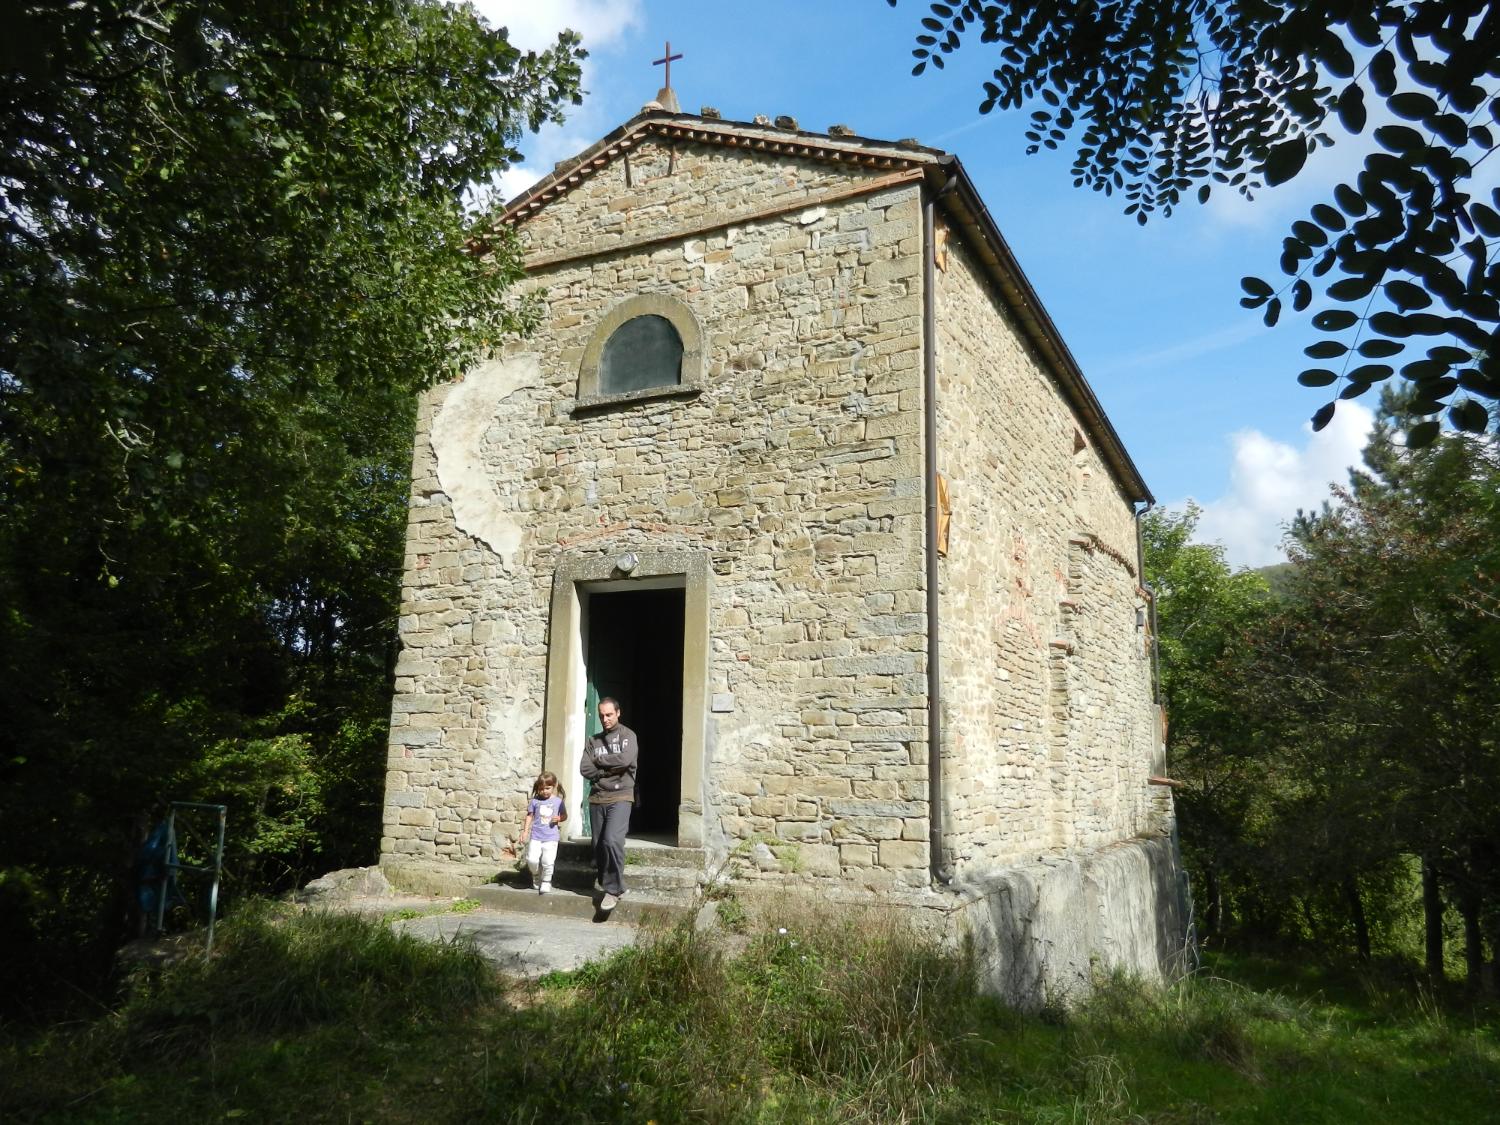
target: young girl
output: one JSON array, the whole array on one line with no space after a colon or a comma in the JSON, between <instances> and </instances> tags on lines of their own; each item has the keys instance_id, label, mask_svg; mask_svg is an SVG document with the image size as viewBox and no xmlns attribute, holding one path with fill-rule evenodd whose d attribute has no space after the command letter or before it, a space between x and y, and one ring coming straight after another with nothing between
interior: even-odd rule
<instances>
[{"instance_id":1,"label":"young girl","mask_svg":"<svg viewBox=\"0 0 1500 1125\"><path fill-rule=\"evenodd\" d=\"M521 838L528 841L527 864L539 893L546 894L552 890L551 883L560 836L559 825L567 820L567 812L563 796L555 775L549 771L543 771L535 780L522 829Z\"/></svg>"}]
</instances>

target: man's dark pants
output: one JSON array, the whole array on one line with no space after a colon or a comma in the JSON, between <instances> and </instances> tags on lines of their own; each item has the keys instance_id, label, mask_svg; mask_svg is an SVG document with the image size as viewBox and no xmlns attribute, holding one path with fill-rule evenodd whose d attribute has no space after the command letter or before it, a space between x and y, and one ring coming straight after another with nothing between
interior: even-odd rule
<instances>
[{"instance_id":1,"label":"man's dark pants","mask_svg":"<svg viewBox=\"0 0 1500 1125\"><path fill-rule=\"evenodd\" d=\"M618 896L624 892L623 874L624 862L624 848L632 805L628 800L615 803L589 806L594 860L597 876L606 893Z\"/></svg>"}]
</instances>

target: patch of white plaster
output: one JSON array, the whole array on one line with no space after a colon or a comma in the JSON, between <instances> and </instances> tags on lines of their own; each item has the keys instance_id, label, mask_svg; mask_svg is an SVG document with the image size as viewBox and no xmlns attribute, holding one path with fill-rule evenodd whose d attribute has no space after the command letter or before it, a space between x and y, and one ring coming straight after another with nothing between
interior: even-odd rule
<instances>
[{"instance_id":1,"label":"patch of white plaster","mask_svg":"<svg viewBox=\"0 0 1500 1125\"><path fill-rule=\"evenodd\" d=\"M727 236L722 238L716 236L711 238L690 243L684 248L684 255L688 262L701 268L705 285L711 285L715 275L729 263L723 260L711 261L706 258L709 252L727 248L733 245L735 232L732 227Z\"/></svg>"},{"instance_id":2,"label":"patch of white plaster","mask_svg":"<svg viewBox=\"0 0 1500 1125\"><path fill-rule=\"evenodd\" d=\"M481 792L486 788L495 791L513 785L519 777L523 783L528 782L524 751L528 735L542 719L543 709L534 699L524 696L512 696L506 699L496 698L489 703L486 735L483 750L475 770ZM535 768L541 769L539 758Z\"/></svg>"},{"instance_id":3,"label":"patch of white plaster","mask_svg":"<svg viewBox=\"0 0 1500 1125\"><path fill-rule=\"evenodd\" d=\"M752 760L761 756L775 745L776 737L774 726L769 722L750 719L744 713L747 709L741 701L741 713L734 715L716 716L711 719L715 729L715 756L719 765Z\"/></svg>"},{"instance_id":4,"label":"patch of white plaster","mask_svg":"<svg viewBox=\"0 0 1500 1125\"><path fill-rule=\"evenodd\" d=\"M451 498L454 521L459 529L492 549L507 568L513 565L524 540L524 529L507 502L502 483L485 463L481 449L484 435L495 421L500 405L517 392L542 385L538 356L526 353L478 365L469 371L463 381L453 386L433 420L431 440L437 463L437 474L444 492Z\"/></svg>"}]
</instances>

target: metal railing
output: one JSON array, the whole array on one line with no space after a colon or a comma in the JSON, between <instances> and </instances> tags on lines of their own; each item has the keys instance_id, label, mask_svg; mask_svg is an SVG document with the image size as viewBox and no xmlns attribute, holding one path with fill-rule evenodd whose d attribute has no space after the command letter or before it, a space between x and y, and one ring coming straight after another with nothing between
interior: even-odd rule
<instances>
[{"instance_id":1,"label":"metal railing","mask_svg":"<svg viewBox=\"0 0 1500 1125\"><path fill-rule=\"evenodd\" d=\"M157 902L156 932L162 933L171 885L179 873L211 876L208 894L208 919L205 954L211 953L216 920L218 895L221 880L227 810L226 805L189 802L171 802L167 823L167 845ZM199 865L182 862L177 833L178 812L209 812L214 814L215 824L211 864Z\"/></svg>"}]
</instances>

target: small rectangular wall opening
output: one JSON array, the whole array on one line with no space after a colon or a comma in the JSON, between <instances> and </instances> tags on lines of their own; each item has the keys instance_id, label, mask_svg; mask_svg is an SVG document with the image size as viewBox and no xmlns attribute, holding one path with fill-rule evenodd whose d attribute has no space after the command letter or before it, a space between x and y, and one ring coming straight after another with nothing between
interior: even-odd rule
<instances>
[{"instance_id":1,"label":"small rectangular wall opening","mask_svg":"<svg viewBox=\"0 0 1500 1125\"><path fill-rule=\"evenodd\" d=\"M592 707L603 697L614 697L619 703L622 723L637 733L640 749L635 806L630 821L629 836L674 845L678 843L683 770L683 695L685 590L680 580L646 589L638 582L623 590L614 583L581 586L584 641L585 706ZM596 729L596 720L585 729Z\"/></svg>"}]
</instances>

